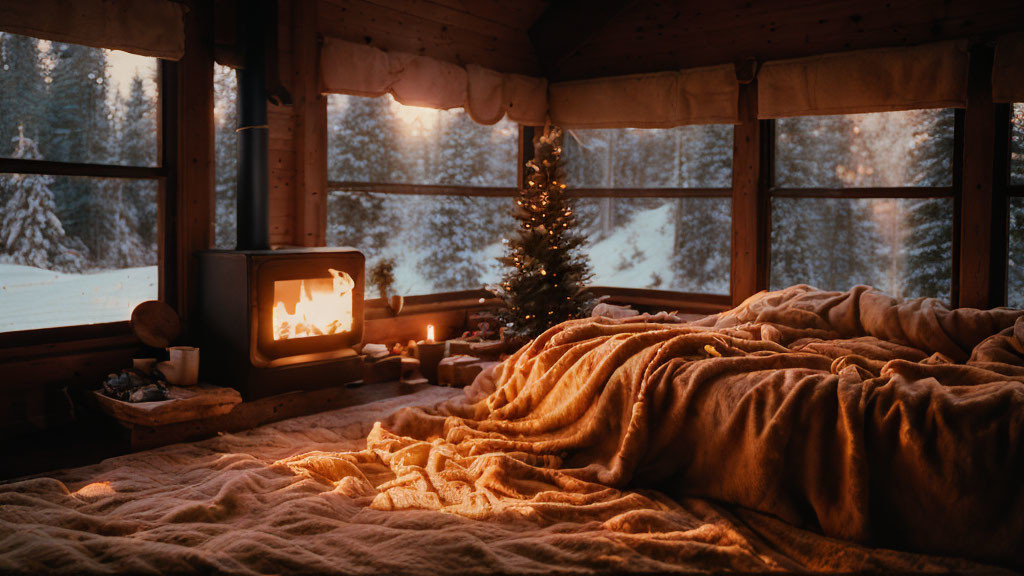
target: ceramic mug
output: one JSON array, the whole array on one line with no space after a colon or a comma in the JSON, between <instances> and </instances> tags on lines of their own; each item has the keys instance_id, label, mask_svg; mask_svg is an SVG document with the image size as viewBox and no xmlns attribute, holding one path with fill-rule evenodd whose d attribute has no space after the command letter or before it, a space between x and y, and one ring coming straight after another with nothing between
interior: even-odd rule
<instances>
[{"instance_id":1,"label":"ceramic mug","mask_svg":"<svg viewBox=\"0 0 1024 576\"><path fill-rule=\"evenodd\" d=\"M187 346L176 346L168 348L170 360L160 363L156 366L167 379L168 383L178 386L195 386L198 382L199 356L199 348Z\"/></svg>"}]
</instances>

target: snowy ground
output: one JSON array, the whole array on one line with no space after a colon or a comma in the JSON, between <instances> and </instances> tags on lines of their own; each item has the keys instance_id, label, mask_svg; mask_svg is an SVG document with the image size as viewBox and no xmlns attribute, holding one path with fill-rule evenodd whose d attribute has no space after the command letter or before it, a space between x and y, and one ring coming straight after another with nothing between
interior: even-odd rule
<instances>
[{"instance_id":1,"label":"snowy ground","mask_svg":"<svg viewBox=\"0 0 1024 576\"><path fill-rule=\"evenodd\" d=\"M636 212L627 224L619 227L608 237L587 247L594 278L590 281L593 285L637 288L656 287L665 289L672 285L674 275L671 266L675 225L672 219L672 206L667 202L660 207ZM661 285L657 287L656 276L662 279Z\"/></svg>"},{"instance_id":2,"label":"snowy ground","mask_svg":"<svg viewBox=\"0 0 1024 576\"><path fill-rule=\"evenodd\" d=\"M590 256L590 263L594 274L592 284L602 286L670 288L674 279L671 263L675 225L672 219L672 206L667 203L657 208L636 212L627 223L622 224L609 236L584 248ZM433 257L431 248L418 246L411 239L398 237L390 247L386 255L396 258L396 292L405 295L429 294L436 291L432 282L422 276L416 267L420 259ZM500 242L494 242L471 258L480 266L482 282L488 285L498 285L504 271L497 259L505 254L506 246ZM655 277L661 277L662 283L658 286ZM467 286L466 290L481 286Z\"/></svg>"},{"instance_id":3,"label":"snowy ground","mask_svg":"<svg viewBox=\"0 0 1024 576\"><path fill-rule=\"evenodd\" d=\"M0 332L129 320L132 309L141 302L158 298L158 272L156 266L109 271L89 274L66 274L20 265L0 264Z\"/></svg>"}]
</instances>

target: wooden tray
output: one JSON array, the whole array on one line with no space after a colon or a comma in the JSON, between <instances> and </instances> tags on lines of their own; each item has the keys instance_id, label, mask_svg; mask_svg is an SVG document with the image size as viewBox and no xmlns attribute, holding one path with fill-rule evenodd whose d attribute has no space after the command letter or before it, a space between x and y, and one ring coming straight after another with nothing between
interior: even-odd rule
<instances>
[{"instance_id":1,"label":"wooden tray","mask_svg":"<svg viewBox=\"0 0 1024 576\"><path fill-rule=\"evenodd\" d=\"M229 413L242 399L238 391L234 389L202 384L192 387L184 387L168 386L169 400L134 403L119 400L105 396L98 389L93 392L100 409L129 428L135 425L154 427L168 424L217 416Z\"/></svg>"}]
</instances>

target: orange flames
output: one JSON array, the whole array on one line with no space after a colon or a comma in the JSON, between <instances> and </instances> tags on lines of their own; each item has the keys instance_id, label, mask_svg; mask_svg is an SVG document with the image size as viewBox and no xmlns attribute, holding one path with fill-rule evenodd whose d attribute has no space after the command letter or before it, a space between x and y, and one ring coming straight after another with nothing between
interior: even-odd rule
<instances>
[{"instance_id":1,"label":"orange flames","mask_svg":"<svg viewBox=\"0 0 1024 576\"><path fill-rule=\"evenodd\" d=\"M275 341L290 339L338 334L351 330L353 322L352 293L355 283L347 273L329 269L332 278L319 278L279 281L275 282L275 306L273 310L273 332ZM294 312L290 313L288 308L293 308Z\"/></svg>"}]
</instances>

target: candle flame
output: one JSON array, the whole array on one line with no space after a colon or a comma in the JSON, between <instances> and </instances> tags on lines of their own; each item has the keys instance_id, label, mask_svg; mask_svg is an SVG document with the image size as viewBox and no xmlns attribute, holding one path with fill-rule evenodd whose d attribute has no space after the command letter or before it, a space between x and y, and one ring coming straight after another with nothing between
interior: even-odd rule
<instances>
[{"instance_id":1,"label":"candle flame","mask_svg":"<svg viewBox=\"0 0 1024 576\"><path fill-rule=\"evenodd\" d=\"M433 325L427 325L427 337L426 341L429 343L433 343L435 340L435 330Z\"/></svg>"}]
</instances>

